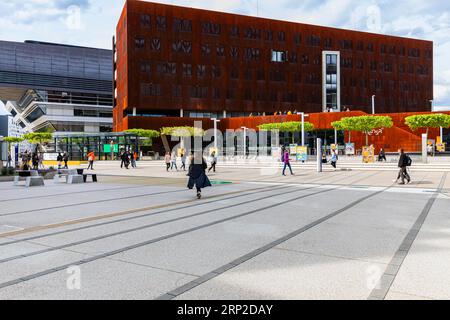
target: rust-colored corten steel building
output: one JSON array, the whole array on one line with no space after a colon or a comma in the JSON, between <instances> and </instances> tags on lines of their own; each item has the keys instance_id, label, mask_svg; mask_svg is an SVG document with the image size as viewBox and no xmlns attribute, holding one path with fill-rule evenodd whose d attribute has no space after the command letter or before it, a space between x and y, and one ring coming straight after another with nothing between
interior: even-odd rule
<instances>
[{"instance_id":1,"label":"rust-colored corten steel building","mask_svg":"<svg viewBox=\"0 0 450 320\"><path fill-rule=\"evenodd\" d=\"M115 56L115 90L114 131L121 131L129 128L134 116L140 117L141 126L145 126L145 119L154 124L150 117L185 117L198 118L246 116L250 114L272 114L277 111L302 111L310 113L326 111L360 110L368 113L372 113L372 96L375 95L376 113L384 113L430 111L433 97L433 42L425 41L245 16L140 1L128 0L121 15L114 44Z\"/></svg>"}]
</instances>

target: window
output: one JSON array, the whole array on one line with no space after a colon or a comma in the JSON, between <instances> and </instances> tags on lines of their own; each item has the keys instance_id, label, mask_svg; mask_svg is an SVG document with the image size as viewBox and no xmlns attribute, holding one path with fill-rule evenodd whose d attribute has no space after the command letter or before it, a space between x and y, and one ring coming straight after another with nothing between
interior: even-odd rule
<instances>
[{"instance_id":1,"label":"window","mask_svg":"<svg viewBox=\"0 0 450 320\"><path fill-rule=\"evenodd\" d=\"M190 41L178 40L174 40L172 44L172 51L175 53L180 53L191 54L192 52L192 44Z\"/></svg>"},{"instance_id":2,"label":"window","mask_svg":"<svg viewBox=\"0 0 450 320\"><path fill-rule=\"evenodd\" d=\"M221 29L221 25L216 23L206 22L202 22L202 33L212 35L220 35Z\"/></svg>"},{"instance_id":3,"label":"window","mask_svg":"<svg viewBox=\"0 0 450 320\"><path fill-rule=\"evenodd\" d=\"M259 60L260 56L260 49L256 48L246 48L245 51L244 58L247 60Z\"/></svg>"},{"instance_id":4,"label":"window","mask_svg":"<svg viewBox=\"0 0 450 320\"><path fill-rule=\"evenodd\" d=\"M248 39L260 39L261 37L261 30L251 27L247 27L245 31L244 37Z\"/></svg>"},{"instance_id":5,"label":"window","mask_svg":"<svg viewBox=\"0 0 450 320\"><path fill-rule=\"evenodd\" d=\"M374 47L373 43L368 43L367 46L367 51L372 52L374 51Z\"/></svg>"},{"instance_id":6,"label":"window","mask_svg":"<svg viewBox=\"0 0 450 320\"><path fill-rule=\"evenodd\" d=\"M141 37L136 37L135 40L135 48L137 49L141 49L145 47L145 39Z\"/></svg>"},{"instance_id":7,"label":"window","mask_svg":"<svg viewBox=\"0 0 450 320\"><path fill-rule=\"evenodd\" d=\"M370 70L374 72L377 71L377 62L375 61L371 61L370 64Z\"/></svg>"},{"instance_id":8,"label":"window","mask_svg":"<svg viewBox=\"0 0 450 320\"><path fill-rule=\"evenodd\" d=\"M162 16L157 16L156 19L157 25L157 29L160 31L166 31L167 25L167 21L166 17Z\"/></svg>"},{"instance_id":9,"label":"window","mask_svg":"<svg viewBox=\"0 0 450 320\"><path fill-rule=\"evenodd\" d=\"M279 82L285 82L285 73L277 70L271 70L269 74L269 77L270 81Z\"/></svg>"},{"instance_id":10,"label":"window","mask_svg":"<svg viewBox=\"0 0 450 320\"><path fill-rule=\"evenodd\" d=\"M212 72L212 76L215 78L220 78L221 76L221 70L220 66L212 66L211 70Z\"/></svg>"},{"instance_id":11,"label":"window","mask_svg":"<svg viewBox=\"0 0 450 320\"><path fill-rule=\"evenodd\" d=\"M231 26L230 31L230 36L233 37L239 37L239 27L237 26Z\"/></svg>"},{"instance_id":12,"label":"window","mask_svg":"<svg viewBox=\"0 0 450 320\"><path fill-rule=\"evenodd\" d=\"M140 17L141 26L145 28L149 28L151 25L151 21L150 16L146 14L142 14Z\"/></svg>"},{"instance_id":13,"label":"window","mask_svg":"<svg viewBox=\"0 0 450 320\"><path fill-rule=\"evenodd\" d=\"M236 47L231 47L230 52L230 56L235 60L237 60L239 55L238 50L238 48Z\"/></svg>"},{"instance_id":14,"label":"window","mask_svg":"<svg viewBox=\"0 0 450 320\"><path fill-rule=\"evenodd\" d=\"M290 55L289 61L292 63L297 63L298 61L298 56L296 52L291 52Z\"/></svg>"},{"instance_id":15,"label":"window","mask_svg":"<svg viewBox=\"0 0 450 320\"><path fill-rule=\"evenodd\" d=\"M287 52L285 51L280 51L272 50L272 56L271 61L274 62L286 62L287 60Z\"/></svg>"},{"instance_id":16,"label":"window","mask_svg":"<svg viewBox=\"0 0 450 320\"><path fill-rule=\"evenodd\" d=\"M331 38L327 38L325 39L324 40L324 47L328 49L332 48L332 40Z\"/></svg>"},{"instance_id":17,"label":"window","mask_svg":"<svg viewBox=\"0 0 450 320\"><path fill-rule=\"evenodd\" d=\"M268 30L266 31L265 32L265 40L268 41L273 41L273 31Z\"/></svg>"},{"instance_id":18,"label":"window","mask_svg":"<svg viewBox=\"0 0 450 320\"><path fill-rule=\"evenodd\" d=\"M230 78L233 79L238 79L239 77L239 72L238 68L232 68L230 74Z\"/></svg>"},{"instance_id":19,"label":"window","mask_svg":"<svg viewBox=\"0 0 450 320\"><path fill-rule=\"evenodd\" d=\"M353 42L350 40L342 40L341 43L341 48L345 50L351 50L353 47Z\"/></svg>"},{"instance_id":20,"label":"window","mask_svg":"<svg viewBox=\"0 0 450 320\"><path fill-rule=\"evenodd\" d=\"M218 46L217 46L216 50L217 56L221 57L225 56L225 50L224 46L220 45Z\"/></svg>"},{"instance_id":21,"label":"window","mask_svg":"<svg viewBox=\"0 0 450 320\"><path fill-rule=\"evenodd\" d=\"M146 84L141 84L141 95L146 96L160 96L161 94L161 88L160 84L150 84L144 83Z\"/></svg>"},{"instance_id":22,"label":"window","mask_svg":"<svg viewBox=\"0 0 450 320\"><path fill-rule=\"evenodd\" d=\"M161 40L158 38L153 38L151 41L151 50L154 51L160 51L161 49Z\"/></svg>"},{"instance_id":23,"label":"window","mask_svg":"<svg viewBox=\"0 0 450 320\"><path fill-rule=\"evenodd\" d=\"M302 55L302 64L306 65L309 64L309 56L307 55Z\"/></svg>"},{"instance_id":24,"label":"window","mask_svg":"<svg viewBox=\"0 0 450 320\"><path fill-rule=\"evenodd\" d=\"M197 77L200 78L204 78L206 75L206 65L198 65L197 68Z\"/></svg>"},{"instance_id":25,"label":"window","mask_svg":"<svg viewBox=\"0 0 450 320\"><path fill-rule=\"evenodd\" d=\"M211 53L211 49L209 44L203 44L201 47L201 51L203 56L209 56Z\"/></svg>"},{"instance_id":26,"label":"window","mask_svg":"<svg viewBox=\"0 0 450 320\"><path fill-rule=\"evenodd\" d=\"M314 35L310 35L312 36L309 36L307 40L307 44L311 46L320 46L320 37Z\"/></svg>"},{"instance_id":27,"label":"window","mask_svg":"<svg viewBox=\"0 0 450 320\"><path fill-rule=\"evenodd\" d=\"M149 61L141 61L140 70L143 73L150 73L151 71L151 65Z\"/></svg>"},{"instance_id":28,"label":"window","mask_svg":"<svg viewBox=\"0 0 450 320\"><path fill-rule=\"evenodd\" d=\"M192 65L190 64L184 64L184 62L182 66L183 70L183 76L187 77L191 77L192 75Z\"/></svg>"},{"instance_id":29,"label":"window","mask_svg":"<svg viewBox=\"0 0 450 320\"><path fill-rule=\"evenodd\" d=\"M220 99L221 95L220 93L220 89L218 88L214 88L213 91L213 99Z\"/></svg>"},{"instance_id":30,"label":"window","mask_svg":"<svg viewBox=\"0 0 450 320\"><path fill-rule=\"evenodd\" d=\"M181 85L173 85L172 88L172 96L175 97L181 97L182 95L182 89Z\"/></svg>"},{"instance_id":31,"label":"window","mask_svg":"<svg viewBox=\"0 0 450 320\"><path fill-rule=\"evenodd\" d=\"M300 45L301 43L301 34L297 33L294 35L294 42L296 45Z\"/></svg>"},{"instance_id":32,"label":"window","mask_svg":"<svg viewBox=\"0 0 450 320\"><path fill-rule=\"evenodd\" d=\"M264 81L265 79L265 70L263 69L258 69L257 72L257 80L260 81Z\"/></svg>"},{"instance_id":33,"label":"window","mask_svg":"<svg viewBox=\"0 0 450 320\"><path fill-rule=\"evenodd\" d=\"M252 69L246 69L244 73L244 79L247 80L252 80L253 76L252 78L252 73L253 73Z\"/></svg>"},{"instance_id":34,"label":"window","mask_svg":"<svg viewBox=\"0 0 450 320\"><path fill-rule=\"evenodd\" d=\"M191 32L192 30L192 20L174 18L173 21L173 30L176 32Z\"/></svg>"},{"instance_id":35,"label":"window","mask_svg":"<svg viewBox=\"0 0 450 320\"><path fill-rule=\"evenodd\" d=\"M190 97L192 98L196 98L203 99L208 97L208 87L192 86L190 92Z\"/></svg>"},{"instance_id":36,"label":"window","mask_svg":"<svg viewBox=\"0 0 450 320\"><path fill-rule=\"evenodd\" d=\"M419 58L420 56L420 50L418 49L413 48L408 50L408 56L414 58Z\"/></svg>"},{"instance_id":37,"label":"window","mask_svg":"<svg viewBox=\"0 0 450 320\"><path fill-rule=\"evenodd\" d=\"M281 31L279 32L278 33L278 41L283 42L285 41L286 35L285 37L285 32Z\"/></svg>"}]
</instances>

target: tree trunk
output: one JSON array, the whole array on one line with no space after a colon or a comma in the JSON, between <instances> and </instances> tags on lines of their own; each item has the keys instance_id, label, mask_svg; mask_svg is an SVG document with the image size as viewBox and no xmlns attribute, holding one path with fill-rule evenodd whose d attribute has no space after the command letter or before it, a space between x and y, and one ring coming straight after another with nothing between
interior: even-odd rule
<instances>
[{"instance_id":1,"label":"tree trunk","mask_svg":"<svg viewBox=\"0 0 450 320\"><path fill-rule=\"evenodd\" d=\"M365 134L366 146L368 146L368 133L366 132Z\"/></svg>"}]
</instances>

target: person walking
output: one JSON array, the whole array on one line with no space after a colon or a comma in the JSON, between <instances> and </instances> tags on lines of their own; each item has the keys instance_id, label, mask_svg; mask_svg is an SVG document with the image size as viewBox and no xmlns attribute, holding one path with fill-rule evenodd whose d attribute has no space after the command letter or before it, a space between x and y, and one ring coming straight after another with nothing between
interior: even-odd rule
<instances>
[{"instance_id":1,"label":"person walking","mask_svg":"<svg viewBox=\"0 0 450 320\"><path fill-rule=\"evenodd\" d=\"M182 152L181 155L181 160L182 166L181 164L180 170L183 169L181 170L186 171L186 156L184 152Z\"/></svg>"},{"instance_id":2,"label":"person walking","mask_svg":"<svg viewBox=\"0 0 450 320\"><path fill-rule=\"evenodd\" d=\"M383 148L381 148L378 156L378 161L381 162L384 160L386 163L387 161L385 152Z\"/></svg>"},{"instance_id":3,"label":"person walking","mask_svg":"<svg viewBox=\"0 0 450 320\"><path fill-rule=\"evenodd\" d=\"M291 160L290 158L289 149L285 149L283 157L284 166L282 174L284 176L286 176L285 171L288 166L291 174L291 175L295 175L294 174L291 167L290 160Z\"/></svg>"},{"instance_id":4,"label":"person walking","mask_svg":"<svg viewBox=\"0 0 450 320\"><path fill-rule=\"evenodd\" d=\"M136 168L135 154L134 152L130 152L130 159L132 168Z\"/></svg>"},{"instance_id":5,"label":"person walking","mask_svg":"<svg viewBox=\"0 0 450 320\"><path fill-rule=\"evenodd\" d=\"M332 150L331 153L331 158L330 162L334 169L335 170L336 170L338 157L337 154L337 150Z\"/></svg>"},{"instance_id":6,"label":"person walking","mask_svg":"<svg viewBox=\"0 0 450 320\"><path fill-rule=\"evenodd\" d=\"M200 152L196 152L191 161L189 168L189 172L188 174L189 178L187 187L192 190L195 186L197 193L197 198L201 200L201 189L208 187L211 187L211 183L209 179L206 174L206 170L208 166L205 160Z\"/></svg>"},{"instance_id":7,"label":"person walking","mask_svg":"<svg viewBox=\"0 0 450 320\"><path fill-rule=\"evenodd\" d=\"M68 169L68 159L69 161L68 157L69 159L67 152L64 152L62 159L63 159L64 165L64 169Z\"/></svg>"},{"instance_id":8,"label":"person walking","mask_svg":"<svg viewBox=\"0 0 450 320\"><path fill-rule=\"evenodd\" d=\"M32 166L33 170L38 170L38 164L39 164L37 152L34 152L32 155Z\"/></svg>"},{"instance_id":9,"label":"person walking","mask_svg":"<svg viewBox=\"0 0 450 320\"><path fill-rule=\"evenodd\" d=\"M124 165L126 169L129 169L129 155L128 151L124 151L122 154L122 160L121 167L122 169Z\"/></svg>"},{"instance_id":10,"label":"person walking","mask_svg":"<svg viewBox=\"0 0 450 320\"><path fill-rule=\"evenodd\" d=\"M93 151L89 153L88 154L88 162L89 164L87 170L90 170L88 169L94 170L93 166L95 158L95 155Z\"/></svg>"},{"instance_id":11,"label":"person walking","mask_svg":"<svg viewBox=\"0 0 450 320\"><path fill-rule=\"evenodd\" d=\"M125 158L125 156L124 156L126 152L125 150L121 150L120 157L121 161L120 168L122 169L125 164L124 160Z\"/></svg>"},{"instance_id":12,"label":"person walking","mask_svg":"<svg viewBox=\"0 0 450 320\"><path fill-rule=\"evenodd\" d=\"M12 152L8 151L7 163L7 167L10 168L12 167L12 160L11 153Z\"/></svg>"},{"instance_id":13,"label":"person walking","mask_svg":"<svg viewBox=\"0 0 450 320\"><path fill-rule=\"evenodd\" d=\"M169 152L166 152L165 157L166 171L168 172L170 168L171 162L171 157Z\"/></svg>"},{"instance_id":14,"label":"person walking","mask_svg":"<svg viewBox=\"0 0 450 320\"><path fill-rule=\"evenodd\" d=\"M39 153L39 168L41 169L45 169L45 167L43 163L44 159L44 157L43 153Z\"/></svg>"},{"instance_id":15,"label":"person walking","mask_svg":"<svg viewBox=\"0 0 450 320\"><path fill-rule=\"evenodd\" d=\"M208 170L208 172L210 172L212 168L214 173L216 172L216 169L217 159L216 154L214 150L211 155L211 166Z\"/></svg>"},{"instance_id":16,"label":"person walking","mask_svg":"<svg viewBox=\"0 0 450 320\"><path fill-rule=\"evenodd\" d=\"M402 181L398 184L404 185L405 183L405 178L406 178L408 185L411 181L411 178L407 170L407 167L411 165L411 158L405 153L403 149L400 149L399 152L400 157L399 158L398 167L400 168L399 171L397 178L394 182L398 182L399 178Z\"/></svg>"},{"instance_id":17,"label":"person walking","mask_svg":"<svg viewBox=\"0 0 450 320\"><path fill-rule=\"evenodd\" d=\"M177 159L175 151L172 155L171 160L171 168L172 172L175 167L176 171L178 171L177 164Z\"/></svg>"},{"instance_id":18,"label":"person walking","mask_svg":"<svg viewBox=\"0 0 450 320\"><path fill-rule=\"evenodd\" d=\"M62 153L58 153L57 160L58 165L58 169L61 169L63 158L61 154Z\"/></svg>"}]
</instances>

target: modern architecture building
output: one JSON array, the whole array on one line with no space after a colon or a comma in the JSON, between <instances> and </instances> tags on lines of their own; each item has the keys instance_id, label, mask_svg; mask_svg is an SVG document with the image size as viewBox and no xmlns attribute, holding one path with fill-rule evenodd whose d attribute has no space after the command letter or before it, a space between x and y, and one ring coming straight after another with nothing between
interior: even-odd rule
<instances>
[{"instance_id":1,"label":"modern architecture building","mask_svg":"<svg viewBox=\"0 0 450 320\"><path fill-rule=\"evenodd\" d=\"M114 131L120 131L138 126L158 129L158 125L181 117L198 118L217 118L269 114L279 111L295 111L313 113L332 111L358 110L368 113L385 113L430 111L433 98L433 42L282 21L132 0L127 0L118 24L114 44Z\"/></svg>"},{"instance_id":2,"label":"modern architecture building","mask_svg":"<svg viewBox=\"0 0 450 320\"><path fill-rule=\"evenodd\" d=\"M32 41L25 41L25 43L0 41L0 100L6 103L6 108L13 116L14 120L25 132L42 131L75 132L108 132L112 130L112 50L97 49Z\"/></svg>"}]
</instances>

